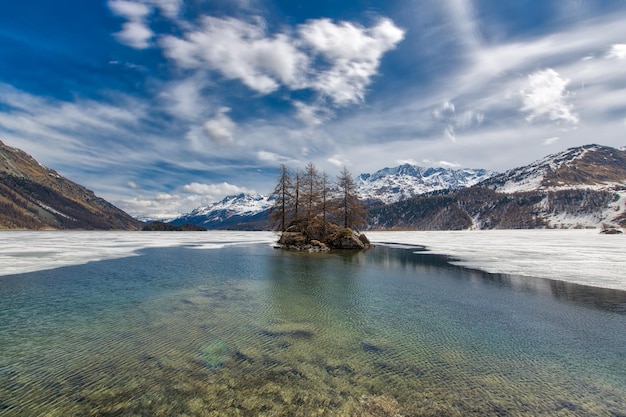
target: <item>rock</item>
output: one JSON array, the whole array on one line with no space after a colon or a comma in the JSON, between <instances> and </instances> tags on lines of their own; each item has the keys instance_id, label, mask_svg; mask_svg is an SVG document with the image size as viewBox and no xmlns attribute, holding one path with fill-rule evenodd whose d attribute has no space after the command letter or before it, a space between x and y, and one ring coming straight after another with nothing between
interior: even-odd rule
<instances>
[{"instance_id":1,"label":"rock","mask_svg":"<svg viewBox=\"0 0 626 417\"><path fill-rule=\"evenodd\" d=\"M283 232L278 242L279 247L283 249L311 252L318 252L327 251L331 249L355 249L359 250L369 248L370 244L369 240L366 236L348 228L342 228L335 224L329 222L325 223L315 220L316 221L294 223L287 231Z\"/></svg>"},{"instance_id":2,"label":"rock","mask_svg":"<svg viewBox=\"0 0 626 417\"><path fill-rule=\"evenodd\" d=\"M369 241L364 235L361 235L354 231L350 229L345 228L340 230L330 237L329 244L333 249L365 249L370 246Z\"/></svg>"}]
</instances>

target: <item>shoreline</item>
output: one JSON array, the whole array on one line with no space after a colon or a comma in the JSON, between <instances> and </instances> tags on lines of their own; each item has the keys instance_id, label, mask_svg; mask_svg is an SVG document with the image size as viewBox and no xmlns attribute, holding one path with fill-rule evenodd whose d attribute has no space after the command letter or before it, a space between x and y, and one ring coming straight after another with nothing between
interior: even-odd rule
<instances>
[{"instance_id":1,"label":"shoreline","mask_svg":"<svg viewBox=\"0 0 626 417\"><path fill-rule=\"evenodd\" d=\"M604 235L593 229L573 229L557 230L535 229L515 230L453 231L417 231L385 232L369 231L368 235L373 244L383 244L383 242L425 247L426 251L415 251L419 253L447 256L454 259L449 264L486 272L521 277L529 281L536 278L571 283L591 287L622 291L626 291L626 277L622 276L626 265L623 255L626 251L626 235Z\"/></svg>"},{"instance_id":2,"label":"shoreline","mask_svg":"<svg viewBox=\"0 0 626 417\"><path fill-rule=\"evenodd\" d=\"M528 281L537 278L621 291L626 291L626 277L622 276L626 265L623 255L626 251L626 235L601 235L598 230L530 230L446 231L367 231L368 237L373 244L413 247L416 253L442 255L454 258L450 264L481 271L523 277ZM161 247L188 247L198 249L218 249L227 245L250 244L274 244L278 238L275 232L210 231L203 233L186 234L103 231L2 231L0 235L0 277L86 263L96 261L134 256L142 249Z\"/></svg>"}]
</instances>

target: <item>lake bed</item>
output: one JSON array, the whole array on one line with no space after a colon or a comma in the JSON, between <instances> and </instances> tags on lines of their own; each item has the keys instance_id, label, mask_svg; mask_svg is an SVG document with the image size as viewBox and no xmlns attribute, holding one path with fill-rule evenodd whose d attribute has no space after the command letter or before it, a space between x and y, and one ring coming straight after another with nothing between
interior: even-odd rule
<instances>
[{"instance_id":1,"label":"lake bed","mask_svg":"<svg viewBox=\"0 0 626 417\"><path fill-rule=\"evenodd\" d=\"M421 253L414 247L379 246L365 252L306 254L275 250L264 240L256 243L231 237L226 244L199 242L207 236L201 234L180 245L132 249L133 257L115 257L98 261L0 277L0 416L130 415L243 415L486 416L568 416L626 415L626 292L549 280L483 272L449 264L447 256Z\"/></svg>"}]
</instances>

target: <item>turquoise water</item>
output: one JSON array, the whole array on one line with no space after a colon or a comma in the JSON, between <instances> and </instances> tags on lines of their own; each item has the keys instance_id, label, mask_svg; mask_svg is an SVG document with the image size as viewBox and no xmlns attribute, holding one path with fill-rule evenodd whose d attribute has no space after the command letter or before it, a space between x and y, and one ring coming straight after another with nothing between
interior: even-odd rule
<instances>
[{"instance_id":1,"label":"turquoise water","mask_svg":"<svg viewBox=\"0 0 626 417\"><path fill-rule=\"evenodd\" d=\"M144 250L140 256L0 278L0 416L306 416L315 415L364 416L626 416L626 293L559 283L482 273L448 265L443 257L414 254L415 249L382 247L359 253L304 254L279 251L261 244L210 250L175 248Z\"/></svg>"}]
</instances>

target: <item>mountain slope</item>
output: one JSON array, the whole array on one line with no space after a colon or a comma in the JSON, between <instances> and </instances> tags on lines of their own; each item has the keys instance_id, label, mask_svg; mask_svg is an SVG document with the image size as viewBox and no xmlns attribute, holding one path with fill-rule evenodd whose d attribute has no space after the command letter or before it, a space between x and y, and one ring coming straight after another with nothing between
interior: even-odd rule
<instances>
[{"instance_id":1,"label":"mountain slope","mask_svg":"<svg viewBox=\"0 0 626 417\"><path fill-rule=\"evenodd\" d=\"M0 141L0 229L103 229L138 230L143 224L106 201L96 196L92 191L61 176L55 171L40 164L31 156L21 150L7 146Z\"/></svg>"},{"instance_id":2,"label":"mountain slope","mask_svg":"<svg viewBox=\"0 0 626 417\"><path fill-rule=\"evenodd\" d=\"M373 228L428 230L539 228L561 227L565 228L588 227L600 227L603 223L626 227L626 154L624 150L596 145L587 145L548 156L526 166L510 170L486 180L475 186L461 190L433 193L371 210L371 224Z\"/></svg>"},{"instance_id":3,"label":"mountain slope","mask_svg":"<svg viewBox=\"0 0 626 417\"><path fill-rule=\"evenodd\" d=\"M510 193L521 191L548 190L557 190L579 188L588 188L601 190L614 189L626 186L626 151L619 149L598 145L586 145L581 147L571 148L559 153L547 156L529 165L511 170L493 177L485 181L480 185L502 192Z\"/></svg>"},{"instance_id":4,"label":"mountain slope","mask_svg":"<svg viewBox=\"0 0 626 417\"><path fill-rule=\"evenodd\" d=\"M361 174L356 181L359 194L364 200L379 201L386 204L393 203L431 192L440 190L457 189L469 187L495 175L494 172L482 169L463 169L455 170L447 168L426 168L408 164L406 164L393 168L385 168L372 174Z\"/></svg>"}]
</instances>

